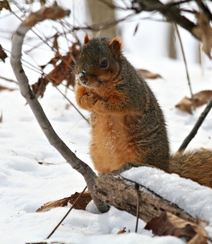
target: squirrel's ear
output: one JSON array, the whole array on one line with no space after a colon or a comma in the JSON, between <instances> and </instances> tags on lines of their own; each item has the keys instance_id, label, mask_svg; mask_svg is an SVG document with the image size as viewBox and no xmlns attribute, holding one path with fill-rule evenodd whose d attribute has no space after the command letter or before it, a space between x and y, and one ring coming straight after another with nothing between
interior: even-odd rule
<instances>
[{"instance_id":1,"label":"squirrel's ear","mask_svg":"<svg viewBox=\"0 0 212 244\"><path fill-rule=\"evenodd\" d=\"M88 33L86 31L86 34L84 38L84 44L88 43L90 40Z\"/></svg>"},{"instance_id":2,"label":"squirrel's ear","mask_svg":"<svg viewBox=\"0 0 212 244\"><path fill-rule=\"evenodd\" d=\"M109 42L109 45L112 51L115 56L115 57L119 58L121 54L122 50L122 42L120 37L115 37L114 39Z\"/></svg>"}]
</instances>

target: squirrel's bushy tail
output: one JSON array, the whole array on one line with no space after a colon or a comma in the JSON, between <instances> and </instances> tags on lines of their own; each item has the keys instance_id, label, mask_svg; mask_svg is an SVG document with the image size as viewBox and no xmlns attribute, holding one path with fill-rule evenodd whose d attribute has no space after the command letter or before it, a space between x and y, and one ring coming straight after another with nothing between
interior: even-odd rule
<instances>
[{"instance_id":1,"label":"squirrel's bushy tail","mask_svg":"<svg viewBox=\"0 0 212 244\"><path fill-rule=\"evenodd\" d=\"M203 185L207 186L212 187L212 150L202 149L201 150L189 151L190 152L181 153L177 153L170 156L170 159L169 172L178 174L183 177L192 179L193 180Z\"/></svg>"}]
</instances>

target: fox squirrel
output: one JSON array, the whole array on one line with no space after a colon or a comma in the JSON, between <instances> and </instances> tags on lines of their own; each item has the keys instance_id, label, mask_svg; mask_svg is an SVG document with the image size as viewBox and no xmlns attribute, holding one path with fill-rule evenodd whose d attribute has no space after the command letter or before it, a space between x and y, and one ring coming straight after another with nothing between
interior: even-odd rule
<instances>
[{"instance_id":1,"label":"fox squirrel","mask_svg":"<svg viewBox=\"0 0 212 244\"><path fill-rule=\"evenodd\" d=\"M87 33L84 40L85 44L82 48L78 63L77 78L75 89L76 99L79 106L91 112L90 120L91 128L90 154L97 172L107 173L118 169L125 164L129 162L141 165L151 165L161 169L169 173L176 173L183 177L191 179L207 186L212 187L212 150L198 150L194 152L170 154L166 127L162 111L154 95L144 80L122 54L122 44L121 40L118 36L112 40L105 38L97 39L89 39Z\"/></svg>"}]
</instances>

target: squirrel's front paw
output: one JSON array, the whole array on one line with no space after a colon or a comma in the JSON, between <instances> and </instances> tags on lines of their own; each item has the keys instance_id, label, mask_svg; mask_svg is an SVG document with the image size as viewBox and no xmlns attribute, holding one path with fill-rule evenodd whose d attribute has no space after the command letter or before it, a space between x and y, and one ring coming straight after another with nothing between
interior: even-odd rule
<instances>
[{"instance_id":1,"label":"squirrel's front paw","mask_svg":"<svg viewBox=\"0 0 212 244\"><path fill-rule=\"evenodd\" d=\"M80 102L81 106L85 109L92 109L92 108L95 104L97 101L99 97L97 94L93 93L87 93L80 98Z\"/></svg>"}]
</instances>

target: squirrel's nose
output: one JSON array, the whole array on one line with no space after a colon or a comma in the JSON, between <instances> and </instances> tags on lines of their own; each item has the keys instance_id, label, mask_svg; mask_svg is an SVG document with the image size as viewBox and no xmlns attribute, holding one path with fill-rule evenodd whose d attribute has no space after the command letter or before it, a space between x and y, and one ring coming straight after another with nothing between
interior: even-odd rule
<instances>
[{"instance_id":1,"label":"squirrel's nose","mask_svg":"<svg viewBox=\"0 0 212 244\"><path fill-rule=\"evenodd\" d=\"M85 76L86 72L85 70L81 70L83 71L79 73L79 77L81 78Z\"/></svg>"},{"instance_id":2,"label":"squirrel's nose","mask_svg":"<svg viewBox=\"0 0 212 244\"><path fill-rule=\"evenodd\" d=\"M86 77L86 71L82 70L83 71L79 73L79 75L80 81L84 84L86 84L88 80Z\"/></svg>"}]
</instances>

